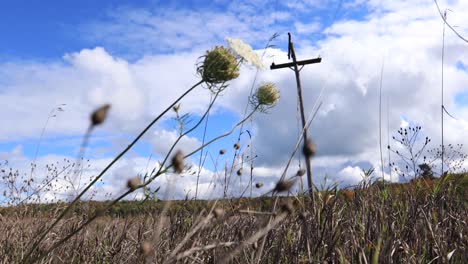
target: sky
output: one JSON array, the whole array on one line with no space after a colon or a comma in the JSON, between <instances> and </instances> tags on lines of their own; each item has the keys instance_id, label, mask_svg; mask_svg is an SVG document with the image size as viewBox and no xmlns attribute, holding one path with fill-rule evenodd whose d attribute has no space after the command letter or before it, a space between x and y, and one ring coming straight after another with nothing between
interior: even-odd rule
<instances>
[{"instance_id":1,"label":"sky","mask_svg":"<svg viewBox=\"0 0 468 264\"><path fill-rule=\"evenodd\" d=\"M185 91L200 80L195 67L206 51L221 45L227 46L226 37L240 39L251 46L262 59L266 69L259 70L249 65L241 65L241 75L231 82L210 111L207 121L181 140L175 147L188 154L202 144L206 124L205 142L230 130L251 109L248 104L251 90L266 82L274 82L282 95L277 105L266 113L257 113L240 128L185 161L190 168L181 175L169 173L158 178L150 186L154 189L161 187L157 197L168 199L194 198L199 169L198 198L209 199L223 196L226 171L231 174L227 197L250 195L249 181L264 183L263 188L252 188L252 196L268 194L283 173L297 141L301 129L294 72L288 69L270 70L268 65L288 62L287 33L291 33L298 60L322 57L322 63L303 66L301 74L306 120L316 112L308 132L317 148L317 154L312 160L314 183L320 188L336 184L341 187L353 186L363 180L363 170L374 168L373 178L382 177L381 144L385 179L398 183L409 179L389 171L387 145L402 152L402 148L393 138L401 126L422 126L420 138L431 137L427 150L441 145L441 93L443 68L444 108L454 117L444 116L444 144L468 144L468 48L468 26L464 17L468 10L468 1L438 1L441 11L447 9L447 21L462 38L445 26L444 61L442 65L443 23L435 2L430 0L395 1L361 0L305 0L285 1L265 0L165 1L153 0L131 1L3 1L0 6L0 96L2 111L2 127L0 131L0 165L3 178L0 190L13 190L7 184L12 175L17 175L17 180L33 177L34 187L61 171L51 189L40 190L41 201L70 198L85 186L89 178L95 176L124 149L143 128ZM176 140L179 132L174 112L170 111L149 130L141 140L106 173L86 198L111 199L125 191L128 180L157 168ZM186 129L197 123L209 104L212 94L200 86L181 101L180 114L188 114ZM93 130L84 154L85 166L80 177L73 177L73 170L67 165L76 163L92 111L107 103L111 105L107 122ZM304 165L303 156L296 155L285 175L292 176ZM241 145L235 159L233 146L239 136ZM12 197L8 192L0 195L0 202L5 203ZM390 153L390 162L402 162L395 154ZM142 198L142 192L138 191L132 197ZM226 154L219 156L219 149L226 149ZM237 176L236 171L242 167L242 176ZM414 148L421 148L419 140ZM37 164L32 172L31 163Z\"/></svg>"}]
</instances>

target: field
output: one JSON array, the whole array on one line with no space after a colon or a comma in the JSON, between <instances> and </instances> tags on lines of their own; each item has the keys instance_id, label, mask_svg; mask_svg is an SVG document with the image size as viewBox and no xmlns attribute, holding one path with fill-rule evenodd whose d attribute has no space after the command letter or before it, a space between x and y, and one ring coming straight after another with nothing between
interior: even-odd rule
<instances>
[{"instance_id":1,"label":"field","mask_svg":"<svg viewBox=\"0 0 468 264\"><path fill-rule=\"evenodd\" d=\"M443 180L427 181L422 179L405 184L373 185L361 186L354 190L342 190L332 189L316 193L315 206L311 206L308 196L284 196L228 200L204 201L119 202L88 226L47 254L43 255L50 247L75 230L91 215L105 206L109 202L80 202L53 231L49 233L31 259L46 263L226 263L360 263L463 263L468 258L467 193L468 174L448 175ZM3 263L20 263L41 229L50 224L51 217L55 217L67 204L31 205L1 209L0 214L0 253Z\"/></svg>"}]
</instances>

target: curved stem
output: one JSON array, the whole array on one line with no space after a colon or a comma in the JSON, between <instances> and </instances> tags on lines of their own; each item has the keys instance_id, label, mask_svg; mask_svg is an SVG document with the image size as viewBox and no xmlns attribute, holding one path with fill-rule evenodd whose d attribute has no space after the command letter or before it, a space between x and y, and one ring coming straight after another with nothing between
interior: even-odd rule
<instances>
[{"instance_id":1,"label":"curved stem","mask_svg":"<svg viewBox=\"0 0 468 264\"><path fill-rule=\"evenodd\" d=\"M27 254L25 258L25 262L28 262L33 252L44 239L46 236L70 210L74 205L107 171L132 147L137 143L141 138L153 125L175 105L184 97L189 93L195 88L200 85L205 81L201 80L190 88L178 98L168 107L151 122L147 126L146 128L142 130L138 136L118 155L109 163L93 181L89 183L87 187L83 189L83 190L68 206L51 225L39 238L34 244Z\"/></svg>"},{"instance_id":2,"label":"curved stem","mask_svg":"<svg viewBox=\"0 0 468 264\"><path fill-rule=\"evenodd\" d=\"M201 149L209 145L215 141L219 140L219 139L227 136L233 133L236 128L242 124L247 120L258 110L258 106L256 106L252 112L246 117L235 125L231 130L219 136L214 138L198 148L193 151L185 156L183 157L186 158L194 154L200 150Z\"/></svg>"},{"instance_id":3,"label":"curved stem","mask_svg":"<svg viewBox=\"0 0 468 264\"><path fill-rule=\"evenodd\" d=\"M142 188L148 185L153 181L160 175L166 173L167 171L172 165L166 167L166 168L162 169L167 161L170 155L177 144L180 140L182 138L191 132L198 127L208 114L217 98L220 92L217 92L211 102L204 114L197 123L190 129L184 133L180 135L176 141L172 145L161 165L159 169L154 176L150 178L147 182L139 186L134 190L128 190L113 201L101 211L97 212L84 223L65 237L56 243L43 254L38 258L39 260L44 257L62 244L68 240L85 227L100 215L101 212L104 212L131 193L138 189Z\"/></svg>"}]
</instances>

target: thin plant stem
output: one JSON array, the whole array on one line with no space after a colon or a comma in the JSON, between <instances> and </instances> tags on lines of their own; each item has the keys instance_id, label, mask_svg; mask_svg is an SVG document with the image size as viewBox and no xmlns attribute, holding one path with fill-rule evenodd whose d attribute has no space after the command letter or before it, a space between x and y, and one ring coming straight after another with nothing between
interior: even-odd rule
<instances>
[{"instance_id":1,"label":"thin plant stem","mask_svg":"<svg viewBox=\"0 0 468 264\"><path fill-rule=\"evenodd\" d=\"M194 130L202 121L206 115L213 104L217 96L216 95L204 116L200 120L194 127L186 132L180 136L172 146L170 150L167 154L165 159L161 165L159 169L152 178L145 183L139 186L134 190L128 190L124 193L114 200L102 210L96 213L91 217L84 223L64 238L56 243L44 253L39 256L35 261L38 261L47 255L62 244L67 241L72 237L97 218L101 213L106 211L114 205L119 201L124 198L129 194L133 192L138 189L142 188L148 185L153 181L160 175L166 173L173 165L168 165L163 169L164 165L173 149L180 139L188 133ZM219 139L225 137L229 135L243 122L249 118L255 113L258 108L258 105L245 119L241 121L237 124L228 132L211 140L196 150L185 156L184 159L189 157L198 152L202 148L207 146ZM167 109L168 111L172 106ZM173 105L175 105L176 101Z\"/></svg>"},{"instance_id":2,"label":"thin plant stem","mask_svg":"<svg viewBox=\"0 0 468 264\"><path fill-rule=\"evenodd\" d=\"M148 125L129 145L108 164L95 179L88 184L81 192L68 206L46 230L33 245L32 247L26 255L25 262L29 262L31 256L34 251L38 246L42 242L46 236L58 223L70 210L81 197L102 177L122 156L132 148L151 127L175 105L183 98L198 86L202 84L205 80L201 80L190 88L185 92L160 114L151 122Z\"/></svg>"}]
</instances>

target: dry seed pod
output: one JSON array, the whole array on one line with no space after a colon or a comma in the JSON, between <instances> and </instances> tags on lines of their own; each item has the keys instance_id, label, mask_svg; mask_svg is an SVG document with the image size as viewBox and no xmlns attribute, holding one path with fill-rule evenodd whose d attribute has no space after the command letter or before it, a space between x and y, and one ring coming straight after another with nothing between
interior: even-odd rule
<instances>
[{"instance_id":1,"label":"dry seed pod","mask_svg":"<svg viewBox=\"0 0 468 264\"><path fill-rule=\"evenodd\" d=\"M292 187L294 183L294 181L292 180L280 180L276 185L273 191L276 192L282 192L289 191Z\"/></svg>"},{"instance_id":2,"label":"dry seed pod","mask_svg":"<svg viewBox=\"0 0 468 264\"><path fill-rule=\"evenodd\" d=\"M233 147L234 147L234 149L238 150L240 147L241 146L237 143L235 143Z\"/></svg>"},{"instance_id":3,"label":"dry seed pod","mask_svg":"<svg viewBox=\"0 0 468 264\"><path fill-rule=\"evenodd\" d=\"M240 176L242 175L242 168L241 168L237 170L237 175Z\"/></svg>"},{"instance_id":4,"label":"dry seed pod","mask_svg":"<svg viewBox=\"0 0 468 264\"><path fill-rule=\"evenodd\" d=\"M310 158L314 156L316 153L315 145L314 145L310 139L308 139L306 143L304 145L303 150L303 154L304 154L306 158Z\"/></svg>"},{"instance_id":5,"label":"dry seed pod","mask_svg":"<svg viewBox=\"0 0 468 264\"><path fill-rule=\"evenodd\" d=\"M93 112L91 116L91 120L92 126L94 126L102 124L105 120L107 116L108 110L110 109L110 105L109 104L105 104Z\"/></svg>"},{"instance_id":6,"label":"dry seed pod","mask_svg":"<svg viewBox=\"0 0 468 264\"><path fill-rule=\"evenodd\" d=\"M304 169L300 169L298 170L296 175L300 177L304 175L305 175L306 171Z\"/></svg>"},{"instance_id":7,"label":"dry seed pod","mask_svg":"<svg viewBox=\"0 0 468 264\"><path fill-rule=\"evenodd\" d=\"M174 171L179 174L182 173L184 166L184 156L183 154L179 149L173 157L172 160L172 166L174 167Z\"/></svg>"},{"instance_id":8,"label":"dry seed pod","mask_svg":"<svg viewBox=\"0 0 468 264\"><path fill-rule=\"evenodd\" d=\"M224 155L226 152L226 150L225 149L221 149L219 152L220 155Z\"/></svg>"},{"instance_id":9,"label":"dry seed pod","mask_svg":"<svg viewBox=\"0 0 468 264\"><path fill-rule=\"evenodd\" d=\"M263 183L259 182L254 185L256 186L254 187L259 188L263 187Z\"/></svg>"},{"instance_id":10,"label":"dry seed pod","mask_svg":"<svg viewBox=\"0 0 468 264\"><path fill-rule=\"evenodd\" d=\"M133 178L128 180L127 185L128 188L132 191L136 190L141 183L140 178L136 177Z\"/></svg>"}]
</instances>

